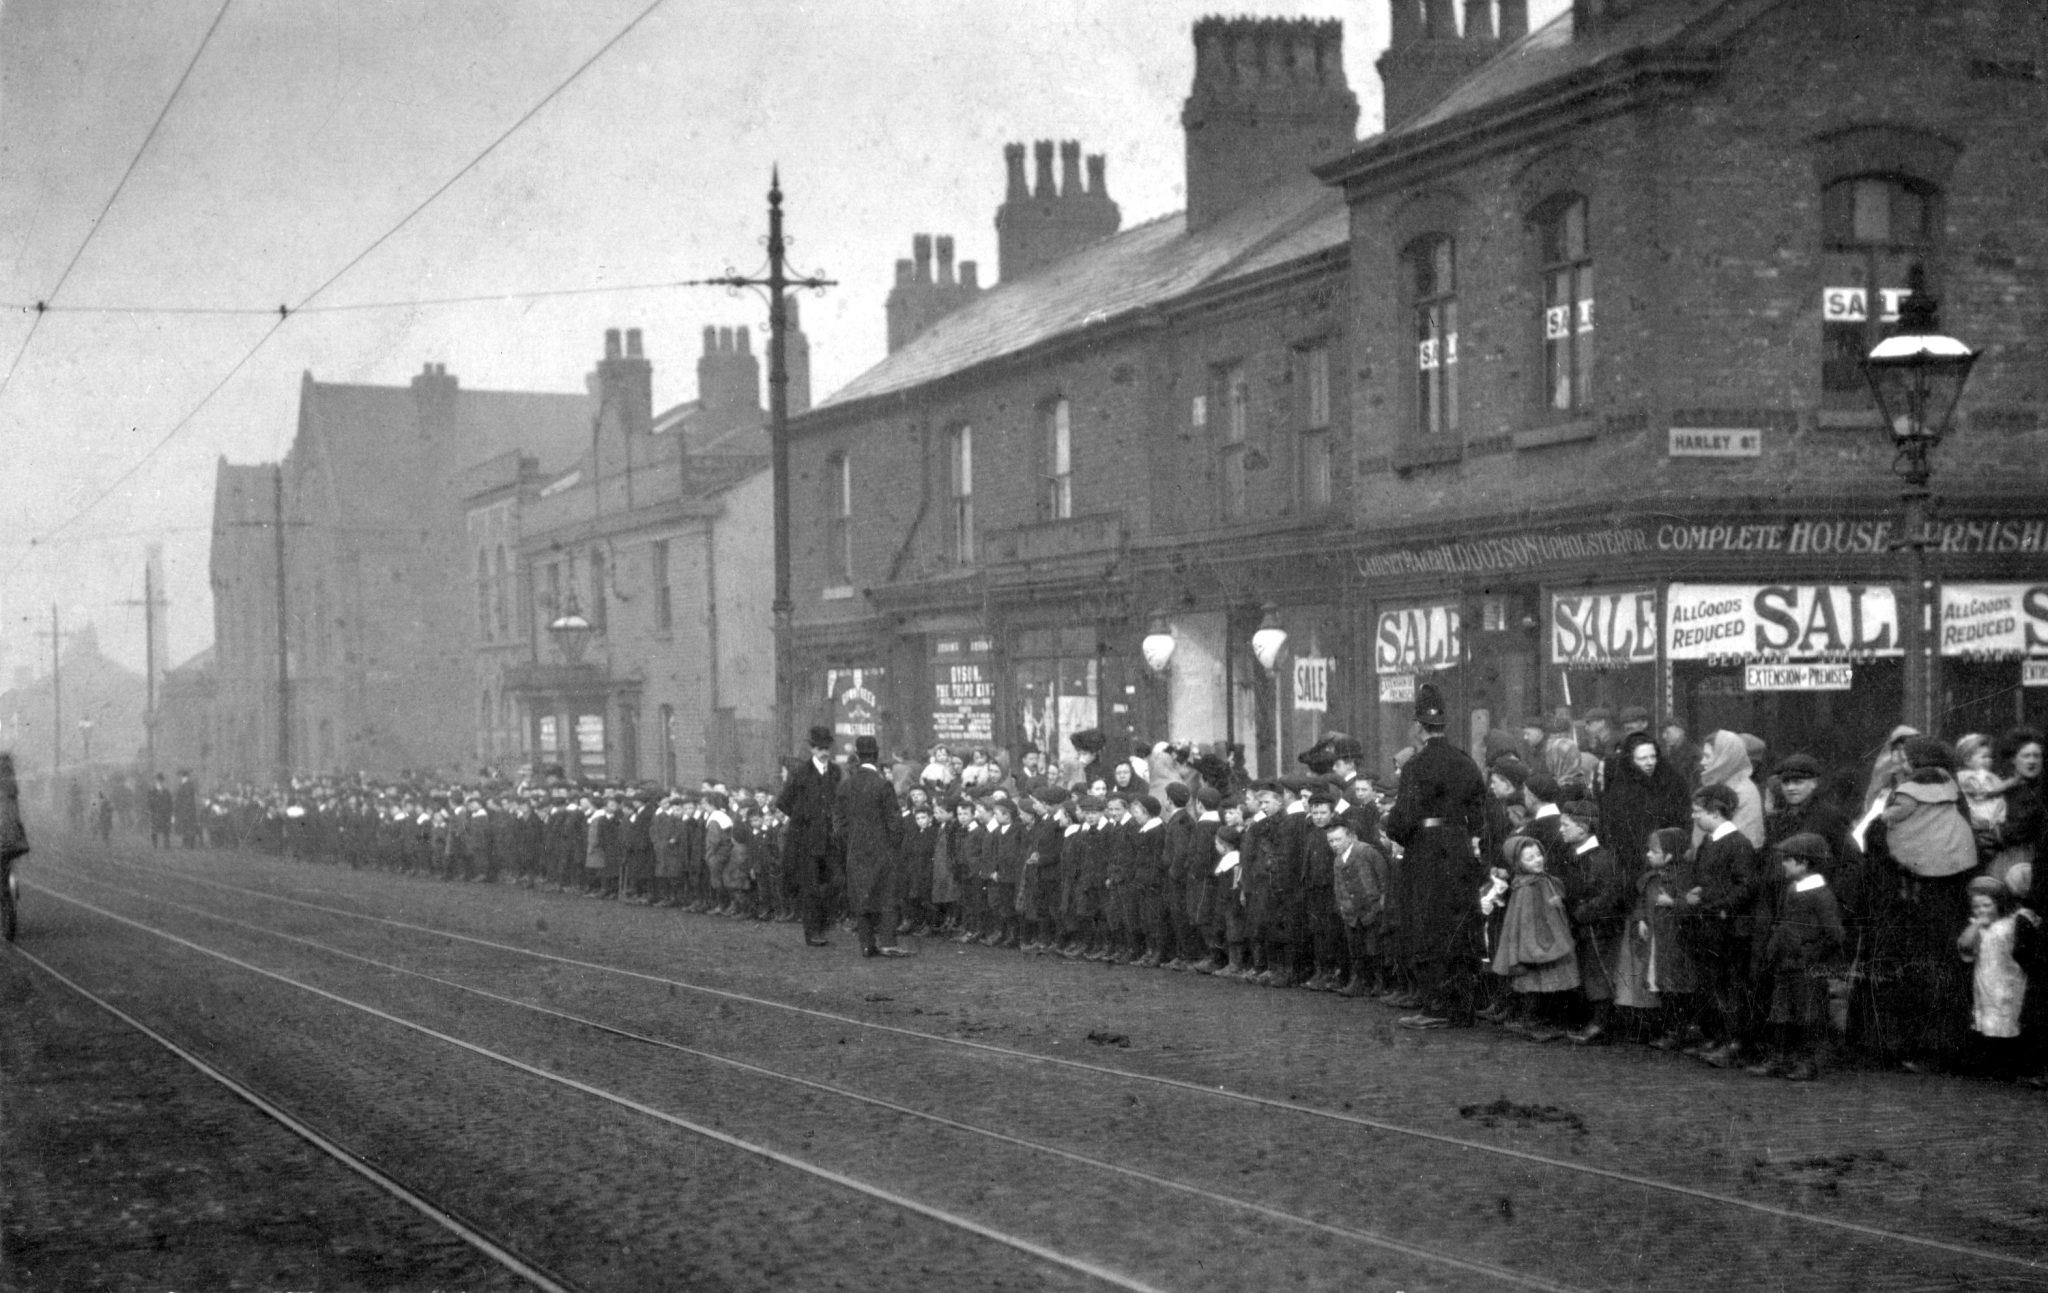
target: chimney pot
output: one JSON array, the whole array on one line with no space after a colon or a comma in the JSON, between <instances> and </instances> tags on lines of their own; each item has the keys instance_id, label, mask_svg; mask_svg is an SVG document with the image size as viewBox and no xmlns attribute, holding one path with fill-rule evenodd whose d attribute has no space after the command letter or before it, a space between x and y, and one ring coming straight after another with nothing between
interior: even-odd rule
<instances>
[{"instance_id":1,"label":"chimney pot","mask_svg":"<svg viewBox=\"0 0 2048 1293\"><path fill-rule=\"evenodd\" d=\"M736 329L736 340L737 352L743 355L751 353L750 348L750 330L748 326L742 325Z\"/></svg>"},{"instance_id":2,"label":"chimney pot","mask_svg":"<svg viewBox=\"0 0 2048 1293\"><path fill-rule=\"evenodd\" d=\"M1029 197L1025 174L1026 146L1019 141L1004 145L1004 155L1006 171L1006 201L1020 200Z\"/></svg>"},{"instance_id":3,"label":"chimney pot","mask_svg":"<svg viewBox=\"0 0 2048 1293\"><path fill-rule=\"evenodd\" d=\"M929 234L916 234L913 239L913 255L915 263L915 282L922 284L931 283L932 240Z\"/></svg>"},{"instance_id":4,"label":"chimney pot","mask_svg":"<svg viewBox=\"0 0 2048 1293\"><path fill-rule=\"evenodd\" d=\"M1088 193L1094 197L1106 197L1105 169L1106 161L1104 154L1094 154L1087 157Z\"/></svg>"},{"instance_id":5,"label":"chimney pot","mask_svg":"<svg viewBox=\"0 0 2048 1293\"><path fill-rule=\"evenodd\" d=\"M1061 167L1061 196L1072 199L1082 195L1080 166L1081 152L1079 141L1061 141L1059 148Z\"/></svg>"},{"instance_id":6,"label":"chimney pot","mask_svg":"<svg viewBox=\"0 0 2048 1293\"><path fill-rule=\"evenodd\" d=\"M961 286L968 291L979 291L977 261L967 260L959 263L959 281Z\"/></svg>"},{"instance_id":7,"label":"chimney pot","mask_svg":"<svg viewBox=\"0 0 2048 1293\"><path fill-rule=\"evenodd\" d=\"M1456 14L1456 0L1426 0L1425 18L1427 38L1439 40L1459 40Z\"/></svg>"},{"instance_id":8,"label":"chimney pot","mask_svg":"<svg viewBox=\"0 0 2048 1293\"><path fill-rule=\"evenodd\" d=\"M1034 155L1036 176L1033 196L1042 200L1051 199L1057 196L1054 184L1053 166L1055 145L1052 140L1040 140L1034 142Z\"/></svg>"},{"instance_id":9,"label":"chimney pot","mask_svg":"<svg viewBox=\"0 0 2048 1293\"><path fill-rule=\"evenodd\" d=\"M1492 0L1466 0L1465 11L1464 37L1467 41L1490 44L1495 40L1493 25Z\"/></svg>"},{"instance_id":10,"label":"chimney pot","mask_svg":"<svg viewBox=\"0 0 2048 1293\"><path fill-rule=\"evenodd\" d=\"M1528 33L1528 17L1527 0L1499 0L1499 38L1504 43L1521 39Z\"/></svg>"},{"instance_id":11,"label":"chimney pot","mask_svg":"<svg viewBox=\"0 0 2048 1293\"><path fill-rule=\"evenodd\" d=\"M717 331L715 327L707 325L703 329L704 355L714 355L717 350Z\"/></svg>"},{"instance_id":12,"label":"chimney pot","mask_svg":"<svg viewBox=\"0 0 2048 1293\"><path fill-rule=\"evenodd\" d=\"M610 328L605 331L605 358L609 360L617 360L621 354L621 337L620 330L616 328Z\"/></svg>"},{"instance_id":13,"label":"chimney pot","mask_svg":"<svg viewBox=\"0 0 2048 1293\"><path fill-rule=\"evenodd\" d=\"M625 331L625 348L627 357L637 359L643 357L642 340L642 329L635 328Z\"/></svg>"},{"instance_id":14,"label":"chimney pot","mask_svg":"<svg viewBox=\"0 0 2048 1293\"><path fill-rule=\"evenodd\" d=\"M949 235L940 235L936 238L937 282L942 285L951 285L954 281L954 239Z\"/></svg>"},{"instance_id":15,"label":"chimney pot","mask_svg":"<svg viewBox=\"0 0 2048 1293\"><path fill-rule=\"evenodd\" d=\"M735 346L733 331L731 327L720 327L718 337L720 355L730 354L734 352Z\"/></svg>"},{"instance_id":16,"label":"chimney pot","mask_svg":"<svg viewBox=\"0 0 2048 1293\"><path fill-rule=\"evenodd\" d=\"M1423 32L1422 7L1423 0L1390 0L1390 33L1389 50L1399 50L1419 39Z\"/></svg>"}]
</instances>

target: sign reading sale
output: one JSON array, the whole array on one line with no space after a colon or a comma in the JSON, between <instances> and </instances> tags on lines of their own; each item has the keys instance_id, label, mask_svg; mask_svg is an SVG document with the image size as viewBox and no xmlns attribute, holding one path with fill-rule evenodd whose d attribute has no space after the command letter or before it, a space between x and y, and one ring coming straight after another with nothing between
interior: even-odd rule
<instances>
[{"instance_id":1,"label":"sign reading sale","mask_svg":"<svg viewBox=\"0 0 2048 1293\"><path fill-rule=\"evenodd\" d=\"M1666 655L1671 660L1695 660L1730 657L1767 660L1849 659L1901 655L1902 646L1896 598L1890 586L1840 585L1673 585L1667 596Z\"/></svg>"},{"instance_id":2,"label":"sign reading sale","mask_svg":"<svg viewBox=\"0 0 2048 1293\"><path fill-rule=\"evenodd\" d=\"M1653 588L1604 592L1554 593L1551 598L1550 630L1552 662L1562 665L1616 665L1656 663L1659 631L1656 593Z\"/></svg>"},{"instance_id":3,"label":"sign reading sale","mask_svg":"<svg viewBox=\"0 0 2048 1293\"><path fill-rule=\"evenodd\" d=\"M1417 673L1450 668L1458 664L1462 653L1461 614L1457 605L1440 604L1381 610L1378 617L1375 638L1375 672L1379 674Z\"/></svg>"}]
</instances>

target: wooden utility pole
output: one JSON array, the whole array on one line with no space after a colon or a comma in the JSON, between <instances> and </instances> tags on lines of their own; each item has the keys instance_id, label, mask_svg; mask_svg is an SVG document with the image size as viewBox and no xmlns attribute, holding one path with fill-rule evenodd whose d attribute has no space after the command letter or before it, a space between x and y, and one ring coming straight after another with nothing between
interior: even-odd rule
<instances>
[{"instance_id":1,"label":"wooden utility pole","mask_svg":"<svg viewBox=\"0 0 2048 1293\"><path fill-rule=\"evenodd\" d=\"M283 476L281 463L274 467L274 503L273 526L275 559L278 723L277 742L277 773L279 786L288 786L291 779L292 762L291 745L291 686L287 638L288 604L286 573Z\"/></svg>"},{"instance_id":2,"label":"wooden utility pole","mask_svg":"<svg viewBox=\"0 0 2048 1293\"><path fill-rule=\"evenodd\" d=\"M145 616L146 664L146 706L144 718L146 738L146 770L152 774L157 770L157 759L157 608L165 604L154 580L154 564L146 561L144 598L139 603L131 601L123 604L142 606Z\"/></svg>"}]
</instances>

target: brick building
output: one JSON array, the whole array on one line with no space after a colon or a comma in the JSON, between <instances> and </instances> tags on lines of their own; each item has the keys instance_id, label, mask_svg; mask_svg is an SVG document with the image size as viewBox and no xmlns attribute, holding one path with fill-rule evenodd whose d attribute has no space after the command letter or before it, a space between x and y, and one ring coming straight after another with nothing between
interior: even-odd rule
<instances>
[{"instance_id":1,"label":"brick building","mask_svg":"<svg viewBox=\"0 0 2048 1293\"><path fill-rule=\"evenodd\" d=\"M559 459L589 439L592 407L587 395L465 390L440 364L428 364L406 387L332 384L304 375L295 441L281 465L218 465L212 559L219 722L227 735L216 772L223 779L269 781L278 768L275 519L281 481L291 704L291 764L297 771L362 771L389 777L407 770L464 771L473 755L472 570L467 561L463 483L469 468L515 447Z\"/></svg>"},{"instance_id":2,"label":"brick building","mask_svg":"<svg viewBox=\"0 0 2048 1293\"><path fill-rule=\"evenodd\" d=\"M529 764L556 765L572 776L674 785L711 775L758 783L772 781L772 495L760 369L747 329L706 329L697 369L699 398L657 414L652 407L652 370L639 330L611 330L590 384L594 411L580 450L550 459L514 451L477 466L466 486L467 533L473 562L477 758L498 772ZM791 303L791 408L809 406L806 349ZM593 632L570 651L548 627L566 615L580 615Z\"/></svg>"},{"instance_id":3,"label":"brick building","mask_svg":"<svg viewBox=\"0 0 2048 1293\"><path fill-rule=\"evenodd\" d=\"M1353 711L1384 754L1403 741L1411 680L1434 673L1474 742L1488 725L1562 706L1641 704L1701 731L1724 726L1845 762L1867 756L1902 712L1902 618L1913 604L1893 545L1900 488L1859 360L1896 322L1899 297L1916 286L1940 299L1942 327L1984 351L1955 429L1937 455L1936 610L1949 654L1937 661L1935 707L1942 731L1998 730L2048 711L2018 656L2048 636L2023 631L2030 585L2047 577L2048 305L2048 155L2041 146L2048 14L2023 0L1965 0L1937 7L1892 0L1585 0L1437 95L1401 95L1401 43L1440 38L1451 7L1396 5L1387 132L1317 170L1344 191L1351 215L1354 571L1362 662L1374 675ZM1814 663L1835 668L1758 670L1749 665Z\"/></svg>"},{"instance_id":4,"label":"brick building","mask_svg":"<svg viewBox=\"0 0 2048 1293\"><path fill-rule=\"evenodd\" d=\"M1038 743L1057 755L1077 726L1149 738L1239 739L1256 767L1278 767L1325 730L1359 733L1383 762L1407 739L1408 697L1425 676L1446 689L1461 738L1562 706L1642 704L1698 730L1726 725L1844 761L1864 755L1901 712L1902 617L1914 603L1893 544L1899 485L1859 367L1911 286L1940 299L1944 328L1984 351L1953 436L1938 450L1931 600L1948 645L1936 673L1944 730L2041 718L2047 653L2048 511L2042 510L2048 212L2042 8L2019 0L1588 0L1532 32L1517 0L1393 0L1384 134L1358 142L1334 24L1208 19L1195 28L1194 82L1183 116L1188 212L1033 252L1026 269L938 318L794 426L792 465L797 716L880 730L886 745ZM1269 662L1254 658L1259 627L1285 631ZM1172 638L1162 669L1143 657Z\"/></svg>"}]
</instances>

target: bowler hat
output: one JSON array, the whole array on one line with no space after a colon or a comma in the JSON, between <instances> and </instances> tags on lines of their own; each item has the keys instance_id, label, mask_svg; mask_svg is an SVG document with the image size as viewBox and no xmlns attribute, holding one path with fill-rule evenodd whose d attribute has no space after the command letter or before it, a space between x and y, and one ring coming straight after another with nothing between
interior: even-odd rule
<instances>
[{"instance_id":1,"label":"bowler hat","mask_svg":"<svg viewBox=\"0 0 2048 1293\"><path fill-rule=\"evenodd\" d=\"M808 743L811 748L818 748L829 749L835 744L835 737L832 727L821 725L814 725L809 728L808 735Z\"/></svg>"},{"instance_id":2,"label":"bowler hat","mask_svg":"<svg viewBox=\"0 0 2048 1293\"><path fill-rule=\"evenodd\" d=\"M879 755L878 741L873 736L856 736L854 746L855 757L862 762L872 762L878 759Z\"/></svg>"}]
</instances>

